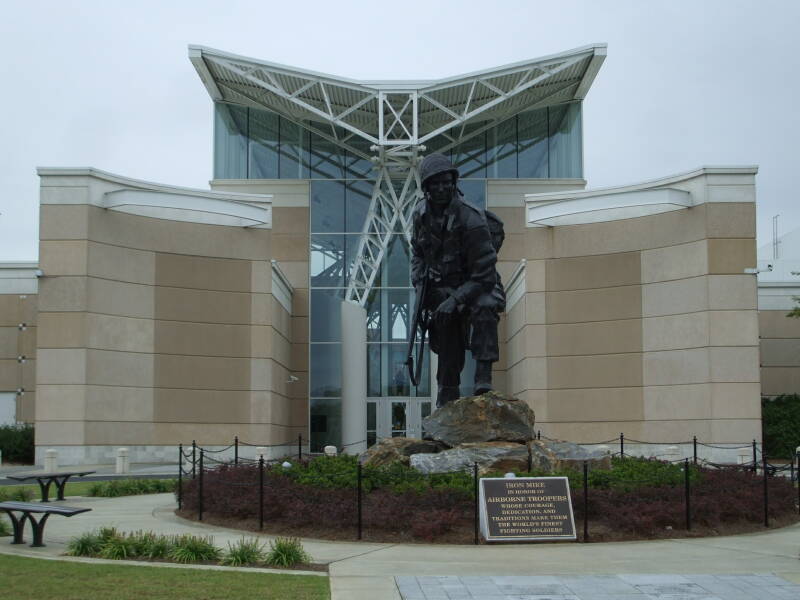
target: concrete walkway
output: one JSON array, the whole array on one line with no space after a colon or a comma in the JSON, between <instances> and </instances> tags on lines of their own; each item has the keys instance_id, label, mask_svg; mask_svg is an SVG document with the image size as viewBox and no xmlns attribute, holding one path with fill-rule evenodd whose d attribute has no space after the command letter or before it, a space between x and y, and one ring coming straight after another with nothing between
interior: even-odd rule
<instances>
[{"instance_id":1,"label":"concrete walkway","mask_svg":"<svg viewBox=\"0 0 800 600\"><path fill-rule=\"evenodd\" d=\"M593 544L566 543L550 544L472 546L339 542L306 539L302 542L315 561L330 564L332 600L424 599L479 598L493 599L580 600L586 598L639 600L648 598L749 600L776 597L800 600L800 525L758 534L713 538ZM10 538L0 539L0 552L54 558L64 553L69 540L75 535L104 526L113 526L123 531L148 530L165 534L187 533L213 536L216 545L223 547L241 538L243 532L186 521L174 516L175 502L171 494L112 498L69 498L65 505L87 507L93 511L70 518L51 517L45 531L45 549L9 544ZM712 584L718 579L698 576L752 575L763 579L745 579L735 595L720 596ZM576 590L607 590L613 592L592 596L580 595ZM620 576L648 575L637 584ZM748 589L760 590L759 595L749 595ZM730 585L730 577L718 581ZM767 595L770 586L779 591ZM265 542L273 536L260 536Z\"/></svg>"}]
</instances>

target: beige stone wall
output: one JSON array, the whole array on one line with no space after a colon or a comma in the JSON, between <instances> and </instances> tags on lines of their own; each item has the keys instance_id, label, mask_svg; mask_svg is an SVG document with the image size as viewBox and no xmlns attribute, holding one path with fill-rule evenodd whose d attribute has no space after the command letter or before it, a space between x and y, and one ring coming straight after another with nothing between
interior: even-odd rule
<instances>
[{"instance_id":1,"label":"beige stone wall","mask_svg":"<svg viewBox=\"0 0 800 600\"><path fill-rule=\"evenodd\" d=\"M764 309L759 311L759 316L761 363L761 390L763 395L772 397L784 394L800 394L800 319L786 317L793 303L790 295L785 298L786 309Z\"/></svg>"},{"instance_id":2,"label":"beige stone wall","mask_svg":"<svg viewBox=\"0 0 800 600\"><path fill-rule=\"evenodd\" d=\"M203 445L229 445L236 434L244 441L266 445L290 441L307 432L306 403L289 386L295 335L290 292L282 304L274 291L274 240L271 230L142 217L96 206L103 194L126 186L102 176L42 176L40 265L45 274L40 283L38 359L37 446L135 446L169 447L194 440Z\"/></svg>"},{"instance_id":3,"label":"beige stone wall","mask_svg":"<svg viewBox=\"0 0 800 600\"><path fill-rule=\"evenodd\" d=\"M506 319L507 359L507 391L525 399L536 410L537 422L545 435L581 442L594 442L618 437L622 431L630 439L664 443L690 440L694 434L703 442L740 442L760 438L758 321L755 277L743 271L756 265L753 174L703 174L668 184L691 193L695 207L636 218L556 227L531 227L521 231L514 223L524 222L524 208L508 209L502 216L513 229L511 244L503 248L502 260L511 264L527 259L518 285L510 290L513 302Z\"/></svg>"},{"instance_id":4,"label":"beige stone wall","mask_svg":"<svg viewBox=\"0 0 800 600\"><path fill-rule=\"evenodd\" d=\"M16 416L18 421L30 423L34 421L36 391L35 381L36 376L37 310L37 293L17 292L8 289L0 294L0 392L22 392L17 394Z\"/></svg>"}]
</instances>

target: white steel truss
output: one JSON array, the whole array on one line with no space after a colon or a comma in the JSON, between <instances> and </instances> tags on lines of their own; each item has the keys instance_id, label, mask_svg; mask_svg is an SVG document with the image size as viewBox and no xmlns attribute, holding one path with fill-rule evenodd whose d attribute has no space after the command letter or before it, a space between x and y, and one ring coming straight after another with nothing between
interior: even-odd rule
<instances>
[{"instance_id":1,"label":"white steel truss","mask_svg":"<svg viewBox=\"0 0 800 600\"><path fill-rule=\"evenodd\" d=\"M377 172L371 202L355 262L350 269L347 298L364 305L394 233L401 232L410 240L410 212L420 195L418 161L426 143L439 135L447 143L437 151L447 151L522 111L584 98L606 56L606 45L597 44L546 57L437 81L357 81L252 59L198 46L189 46L189 57L213 99L270 110L358 156L374 160ZM395 180L404 182L398 191Z\"/></svg>"},{"instance_id":2,"label":"white steel truss","mask_svg":"<svg viewBox=\"0 0 800 600\"><path fill-rule=\"evenodd\" d=\"M417 148L401 151L392 151L384 147L378 147L377 167L378 171L373 190L370 204L360 239L354 262L350 267L350 271L346 299L364 306L377 277L393 236L398 233L402 233L410 245L411 227L411 213L420 195L419 163L420 157Z\"/></svg>"}]
</instances>

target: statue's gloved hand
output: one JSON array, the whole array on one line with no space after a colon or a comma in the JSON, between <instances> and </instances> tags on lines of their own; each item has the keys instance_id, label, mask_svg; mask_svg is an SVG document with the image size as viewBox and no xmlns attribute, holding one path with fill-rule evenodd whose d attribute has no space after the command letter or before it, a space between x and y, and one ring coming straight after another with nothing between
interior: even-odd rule
<instances>
[{"instance_id":1,"label":"statue's gloved hand","mask_svg":"<svg viewBox=\"0 0 800 600\"><path fill-rule=\"evenodd\" d=\"M439 304L438 308L433 313L434 318L442 319L450 317L457 309L457 301L453 296L449 296L449 297Z\"/></svg>"}]
</instances>

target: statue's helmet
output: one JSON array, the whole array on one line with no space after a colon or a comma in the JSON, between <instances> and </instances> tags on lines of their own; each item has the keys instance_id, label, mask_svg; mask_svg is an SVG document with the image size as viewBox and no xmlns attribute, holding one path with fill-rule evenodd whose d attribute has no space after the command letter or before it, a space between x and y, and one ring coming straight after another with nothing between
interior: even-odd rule
<instances>
[{"instance_id":1,"label":"statue's helmet","mask_svg":"<svg viewBox=\"0 0 800 600\"><path fill-rule=\"evenodd\" d=\"M420 167L420 177L422 189L425 189L427 181L431 178L442 173L448 172L452 173L456 182L459 176L459 171L445 155L440 153L433 153L426 156L422 161Z\"/></svg>"}]
</instances>

